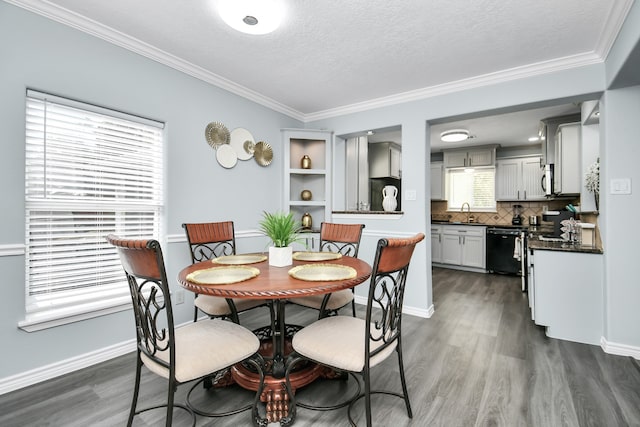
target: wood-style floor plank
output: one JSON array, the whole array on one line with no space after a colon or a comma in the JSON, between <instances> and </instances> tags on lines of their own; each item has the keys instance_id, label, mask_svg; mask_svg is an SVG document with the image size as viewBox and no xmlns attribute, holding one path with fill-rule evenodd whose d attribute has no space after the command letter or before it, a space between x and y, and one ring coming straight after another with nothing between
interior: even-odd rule
<instances>
[{"instance_id":1,"label":"wood-style floor plank","mask_svg":"<svg viewBox=\"0 0 640 427\"><path fill-rule=\"evenodd\" d=\"M373 417L377 426L510 426L545 427L568 426L640 426L640 370L631 358L605 354L599 347L548 338L531 320L525 293L521 292L519 277L473 273L435 268L433 272L434 315L429 320L407 315L403 317L403 353L414 418L408 419L403 401L397 398L379 395L373 397ZM134 380L135 356L130 354L71 374L0 396L0 427L51 426L125 426ZM328 403L354 389L356 383L352 379L345 381L319 381L299 391L298 398L307 402ZM236 386L208 391L198 388L197 401L209 410L249 401L253 394ZM300 408L295 426L349 426L346 408L327 412L312 411ZM400 391L397 359L394 354L372 370L372 388ZM166 381L145 371L141 392L142 406L166 400ZM215 420L198 416L197 425L225 427L250 425L249 412ZM291 305L286 307L288 323L301 325L310 324L318 314L314 311ZM268 311L260 309L242 315L241 322L250 329L268 323ZM155 426L163 424L164 412L137 417L134 426ZM358 425L364 425L364 403L361 399L354 405L353 414ZM189 425L189 418L181 411L176 411L175 426ZM183 385L177 390L176 401L183 401L190 385ZM363 306L358 306L358 316L364 317Z\"/></svg>"}]
</instances>

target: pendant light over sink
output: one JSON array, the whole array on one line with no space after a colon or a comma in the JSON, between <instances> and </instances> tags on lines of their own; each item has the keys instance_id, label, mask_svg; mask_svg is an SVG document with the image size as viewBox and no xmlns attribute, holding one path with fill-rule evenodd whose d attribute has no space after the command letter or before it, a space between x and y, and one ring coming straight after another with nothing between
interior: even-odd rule
<instances>
[{"instance_id":1,"label":"pendant light over sink","mask_svg":"<svg viewBox=\"0 0 640 427\"><path fill-rule=\"evenodd\" d=\"M262 35L270 33L276 30L282 22L285 11L283 0L218 0L218 12L226 24L238 31L249 34L256 35Z\"/></svg>"},{"instance_id":2,"label":"pendant light over sink","mask_svg":"<svg viewBox=\"0 0 640 427\"><path fill-rule=\"evenodd\" d=\"M469 131L462 129L455 129L442 132L440 136L441 137L441 141L446 142L459 142L464 141L470 138Z\"/></svg>"}]
</instances>

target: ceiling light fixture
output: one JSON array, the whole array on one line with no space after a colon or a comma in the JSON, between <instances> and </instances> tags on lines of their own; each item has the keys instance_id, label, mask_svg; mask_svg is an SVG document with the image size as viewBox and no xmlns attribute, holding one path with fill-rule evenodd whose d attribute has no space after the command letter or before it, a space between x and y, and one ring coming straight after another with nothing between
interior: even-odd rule
<instances>
[{"instance_id":1,"label":"ceiling light fixture","mask_svg":"<svg viewBox=\"0 0 640 427\"><path fill-rule=\"evenodd\" d=\"M533 136L535 137L529 137L528 140L530 142L535 142L540 140L541 139L537 136Z\"/></svg>"},{"instance_id":2,"label":"ceiling light fixture","mask_svg":"<svg viewBox=\"0 0 640 427\"><path fill-rule=\"evenodd\" d=\"M456 129L447 131L441 133L440 138L441 136L441 141L446 142L460 142L469 139L470 135L469 136L469 131L462 129Z\"/></svg>"},{"instance_id":3,"label":"ceiling light fixture","mask_svg":"<svg viewBox=\"0 0 640 427\"><path fill-rule=\"evenodd\" d=\"M282 0L219 0L218 5L218 12L226 24L238 31L249 34L258 35L268 34L276 30L282 21L285 10L284 5Z\"/></svg>"}]
</instances>

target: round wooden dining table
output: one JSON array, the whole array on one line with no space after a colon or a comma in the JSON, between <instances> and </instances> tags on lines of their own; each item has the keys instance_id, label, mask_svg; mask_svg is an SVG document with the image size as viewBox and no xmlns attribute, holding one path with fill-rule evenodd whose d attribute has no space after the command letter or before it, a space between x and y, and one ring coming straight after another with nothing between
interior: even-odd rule
<instances>
[{"instance_id":1,"label":"round wooden dining table","mask_svg":"<svg viewBox=\"0 0 640 427\"><path fill-rule=\"evenodd\" d=\"M288 299L305 296L328 294L338 291L355 287L368 279L371 273L371 265L359 259L347 256L343 256L337 259L314 262L294 260L292 266L278 267L269 265L268 260L246 264L246 266L256 268L259 272L256 277L233 283L205 284L192 280L192 273L217 267L223 267L218 263L208 261L192 264L178 273L178 281L182 287L195 293L226 298L243 298L268 300L272 302L270 325L255 331L262 343L260 352L268 363L261 401L266 403L267 418L269 422L277 422L288 414L288 404L289 400L284 384L284 373L287 354L291 351L290 346L290 337L301 327L286 325L284 308ZM335 264L352 268L356 275L345 279L323 281L297 279L288 273L292 268L308 264L317 266L321 264ZM294 390L304 386L321 377L331 377L332 371L317 365L310 364L305 368L290 374L291 385ZM259 376L241 363L231 369L232 381L247 389L258 390ZM267 330L269 336L264 335Z\"/></svg>"}]
</instances>

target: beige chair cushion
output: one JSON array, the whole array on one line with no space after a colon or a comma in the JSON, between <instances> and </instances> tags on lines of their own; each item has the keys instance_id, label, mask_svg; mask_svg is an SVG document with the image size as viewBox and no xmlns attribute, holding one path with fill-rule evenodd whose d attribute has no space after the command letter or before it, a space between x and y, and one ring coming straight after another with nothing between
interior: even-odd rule
<instances>
[{"instance_id":1,"label":"beige chair cushion","mask_svg":"<svg viewBox=\"0 0 640 427\"><path fill-rule=\"evenodd\" d=\"M249 330L232 322L216 319L205 319L175 329L176 367L176 379L180 382L185 382L202 377L232 365L245 359L252 355L258 350L260 343L257 337ZM153 361L142 352L141 357L144 364L153 372L166 378L170 377L168 369ZM168 350L157 354L161 360L168 362L169 354Z\"/></svg>"},{"instance_id":2,"label":"beige chair cushion","mask_svg":"<svg viewBox=\"0 0 640 427\"><path fill-rule=\"evenodd\" d=\"M301 355L325 365L348 371L360 372L364 369L365 355L364 337L365 333L365 320L348 316L335 316L321 319L304 328L295 334L292 340L292 347ZM384 360L393 352L397 345L397 341L371 359L370 366L372 367ZM371 341L371 350L380 347L381 341ZM375 330L372 323L372 331Z\"/></svg>"},{"instance_id":3,"label":"beige chair cushion","mask_svg":"<svg viewBox=\"0 0 640 427\"><path fill-rule=\"evenodd\" d=\"M212 316L217 316L230 315L231 311L225 298L206 295L200 295L194 299L194 305L205 313ZM232 298L238 312L239 312L265 304L265 300L254 299Z\"/></svg>"},{"instance_id":4,"label":"beige chair cushion","mask_svg":"<svg viewBox=\"0 0 640 427\"><path fill-rule=\"evenodd\" d=\"M348 304L354 299L353 292L349 289L342 290L332 293L326 307L327 310L336 310L343 307ZM318 310L320 310L323 299L325 295L314 295L310 296L300 297L290 299L290 302Z\"/></svg>"}]
</instances>

